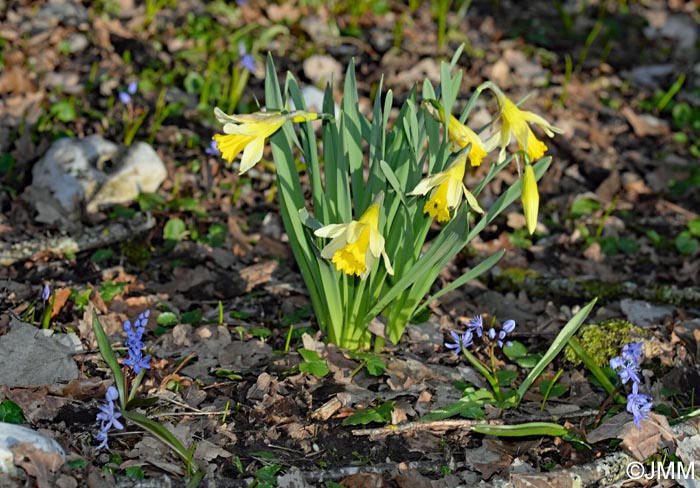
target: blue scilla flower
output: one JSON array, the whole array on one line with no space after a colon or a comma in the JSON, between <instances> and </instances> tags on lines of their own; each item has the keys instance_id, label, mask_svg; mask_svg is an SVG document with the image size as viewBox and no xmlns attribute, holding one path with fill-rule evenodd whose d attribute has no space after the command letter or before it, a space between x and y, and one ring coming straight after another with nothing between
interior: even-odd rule
<instances>
[{"instance_id":1,"label":"blue scilla flower","mask_svg":"<svg viewBox=\"0 0 700 488\"><path fill-rule=\"evenodd\" d=\"M219 156L221 153L219 149L216 141L212 139L210 142L208 147L204 150L206 154L210 155L211 156Z\"/></svg>"},{"instance_id":2,"label":"blue scilla flower","mask_svg":"<svg viewBox=\"0 0 700 488\"><path fill-rule=\"evenodd\" d=\"M238 46L239 48L239 57L241 66L246 70L253 73L256 69L256 64L253 56L249 53L247 51L245 44L241 41Z\"/></svg>"},{"instance_id":3,"label":"blue scilla flower","mask_svg":"<svg viewBox=\"0 0 700 488\"><path fill-rule=\"evenodd\" d=\"M645 394L639 393L639 386L641 382L640 370L640 366L643 356L642 341L625 345L622 349L621 355L615 357L610 360L610 367L616 370L623 385L630 381L632 384L632 391L627 398L627 411L632 414L635 425L641 429L641 420L648 418L648 413L651 409L652 405L652 397Z\"/></svg>"},{"instance_id":4,"label":"blue scilla flower","mask_svg":"<svg viewBox=\"0 0 700 488\"><path fill-rule=\"evenodd\" d=\"M639 365L633 362L624 360L617 362L612 361L617 358L613 358L610 363L611 365L615 364L618 374L622 383L625 384L631 380L633 384L637 384L641 382L641 379L639 375Z\"/></svg>"},{"instance_id":5,"label":"blue scilla flower","mask_svg":"<svg viewBox=\"0 0 700 488\"><path fill-rule=\"evenodd\" d=\"M641 360L643 356L643 349L642 351L643 341L636 342L630 343L624 346L622 350L621 356L625 359L636 364L640 364Z\"/></svg>"},{"instance_id":6,"label":"blue scilla flower","mask_svg":"<svg viewBox=\"0 0 700 488\"><path fill-rule=\"evenodd\" d=\"M487 335L491 340L495 340L497 344L501 349L504 345L509 347L513 345L511 341L504 341L507 335L512 332L516 328L516 324L514 320L506 320L502 325L501 330L497 332L493 327L487 331Z\"/></svg>"},{"instance_id":7,"label":"blue scilla flower","mask_svg":"<svg viewBox=\"0 0 700 488\"><path fill-rule=\"evenodd\" d=\"M118 399L118 391L114 386L110 386L105 394L106 403L100 406L96 418L100 423L99 431L94 438L100 442L96 449L102 449L107 447L108 435L109 430L113 428L122 430L124 428L123 424L118 420L121 415L116 409L114 401Z\"/></svg>"},{"instance_id":8,"label":"blue scilla flower","mask_svg":"<svg viewBox=\"0 0 700 488\"><path fill-rule=\"evenodd\" d=\"M118 95L120 100L123 104L127 104L131 103L132 99L132 95L136 93L138 89L138 81L131 81L127 87L126 91L120 91Z\"/></svg>"},{"instance_id":9,"label":"blue scilla flower","mask_svg":"<svg viewBox=\"0 0 700 488\"><path fill-rule=\"evenodd\" d=\"M617 371L621 381L624 384L631 380L634 384L642 382L639 375L640 363L643 355L642 348L642 341L625 345L622 349L622 354L611 359L609 363L611 368Z\"/></svg>"},{"instance_id":10,"label":"blue scilla flower","mask_svg":"<svg viewBox=\"0 0 700 488\"><path fill-rule=\"evenodd\" d=\"M454 342L453 344L448 342L444 343L445 347L452 350L455 355L460 354L462 347L462 335L456 332L452 331L450 333Z\"/></svg>"},{"instance_id":11,"label":"blue scilla flower","mask_svg":"<svg viewBox=\"0 0 700 488\"><path fill-rule=\"evenodd\" d=\"M468 349L473 343L474 334L468 330L462 334L452 331L450 333L455 343L449 343L447 342L444 344L447 348L452 350L454 354L460 354L463 349Z\"/></svg>"},{"instance_id":12,"label":"blue scilla flower","mask_svg":"<svg viewBox=\"0 0 700 488\"><path fill-rule=\"evenodd\" d=\"M626 410L633 415L633 419L637 427L641 429L641 420L649 418L648 412L650 412L652 405L652 397L638 392L638 383L634 382L632 386L632 393L629 394L627 398L627 405Z\"/></svg>"},{"instance_id":13,"label":"blue scilla flower","mask_svg":"<svg viewBox=\"0 0 700 488\"><path fill-rule=\"evenodd\" d=\"M49 285L44 285L42 292L42 299L45 303L50 297L51 291Z\"/></svg>"},{"instance_id":14,"label":"blue scilla flower","mask_svg":"<svg viewBox=\"0 0 700 488\"><path fill-rule=\"evenodd\" d=\"M129 320L125 321L123 325L123 329L127 335L126 345L128 350L128 358L124 360L124 363L132 368L135 374L139 374L142 369L150 369L149 362L151 355L143 356L143 351L144 345L142 338L150 314L150 310L146 310L140 314L134 322L133 327Z\"/></svg>"},{"instance_id":15,"label":"blue scilla flower","mask_svg":"<svg viewBox=\"0 0 700 488\"><path fill-rule=\"evenodd\" d=\"M481 337L483 332L483 320L481 315L477 315L470 320L466 324L466 328L474 334L479 337Z\"/></svg>"}]
</instances>

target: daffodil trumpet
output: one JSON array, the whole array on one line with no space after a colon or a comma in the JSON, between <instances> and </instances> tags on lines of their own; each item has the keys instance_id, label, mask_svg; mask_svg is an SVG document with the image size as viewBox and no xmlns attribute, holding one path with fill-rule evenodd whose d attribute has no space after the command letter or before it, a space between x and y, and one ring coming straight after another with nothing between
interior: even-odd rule
<instances>
[{"instance_id":1,"label":"daffodil trumpet","mask_svg":"<svg viewBox=\"0 0 700 488\"><path fill-rule=\"evenodd\" d=\"M279 130L286 121L297 123L311 121L326 117L322 114L297 110L291 112L273 111L256 112L251 114L229 115L217 107L214 110L214 114L219 123L223 124L223 134L215 134L213 138L222 157L230 164L237 155L243 152L239 170L239 174L245 173L262 159L264 147L266 139Z\"/></svg>"},{"instance_id":2,"label":"daffodil trumpet","mask_svg":"<svg viewBox=\"0 0 700 488\"><path fill-rule=\"evenodd\" d=\"M394 271L384 248L385 240L378 228L380 207L383 200L383 192L379 192L375 197L372 203L357 221L353 221L347 224L331 224L317 229L314 233L317 237L332 238L331 242L324 247L321 252L321 257L330 260L335 265L337 270L349 275L359 276L361 280L365 280L374 266L375 261L381 256L388 274L393 275Z\"/></svg>"},{"instance_id":3,"label":"daffodil trumpet","mask_svg":"<svg viewBox=\"0 0 700 488\"><path fill-rule=\"evenodd\" d=\"M469 148L467 147L457 155L457 157L446 170L427 177L420 181L408 195L424 195L433 190L430 198L423 208L424 213L429 214L431 218L437 218L438 222L448 222L451 217L450 211L458 207L464 197L472 209L479 213L484 213L473 194L464 186L463 181L466 168L466 161Z\"/></svg>"}]
</instances>

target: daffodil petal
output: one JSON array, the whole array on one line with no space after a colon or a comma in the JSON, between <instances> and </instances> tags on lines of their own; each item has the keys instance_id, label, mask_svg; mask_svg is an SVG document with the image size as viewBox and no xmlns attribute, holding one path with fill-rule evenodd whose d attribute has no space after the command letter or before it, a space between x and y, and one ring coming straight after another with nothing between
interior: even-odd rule
<instances>
[{"instance_id":1,"label":"daffodil petal","mask_svg":"<svg viewBox=\"0 0 700 488\"><path fill-rule=\"evenodd\" d=\"M484 214L484 210L480 206L475 196L468 190L463 185L463 190L465 198L471 209L480 214Z\"/></svg>"},{"instance_id":2,"label":"daffodil petal","mask_svg":"<svg viewBox=\"0 0 700 488\"><path fill-rule=\"evenodd\" d=\"M234 115L229 115L222 111L219 107L214 107L214 115L218 122L222 124L232 123L235 124L242 123L238 116Z\"/></svg>"},{"instance_id":3,"label":"daffodil petal","mask_svg":"<svg viewBox=\"0 0 700 488\"><path fill-rule=\"evenodd\" d=\"M266 112L260 111L255 113L235 115L230 117L237 119L238 123L247 124L271 126L281 127L288 118L287 116L277 111L272 111Z\"/></svg>"},{"instance_id":4,"label":"daffodil petal","mask_svg":"<svg viewBox=\"0 0 700 488\"><path fill-rule=\"evenodd\" d=\"M321 257L325 259L332 259L335 253L347 245L347 243L343 237L337 237L333 239L322 249L321 253Z\"/></svg>"},{"instance_id":5,"label":"daffodil petal","mask_svg":"<svg viewBox=\"0 0 700 488\"><path fill-rule=\"evenodd\" d=\"M263 137L257 137L250 142L245 148L241 160L239 174L243 174L253 167L262 157L264 148L265 140Z\"/></svg>"},{"instance_id":6,"label":"daffodil petal","mask_svg":"<svg viewBox=\"0 0 700 488\"><path fill-rule=\"evenodd\" d=\"M327 238L334 238L344 233L349 224L330 224L315 230L314 235Z\"/></svg>"},{"instance_id":7,"label":"daffodil petal","mask_svg":"<svg viewBox=\"0 0 700 488\"><path fill-rule=\"evenodd\" d=\"M241 124L227 123L223 127L223 131L225 134L236 135L243 135L257 137L261 131L256 127L249 124L245 125Z\"/></svg>"},{"instance_id":8,"label":"daffodil petal","mask_svg":"<svg viewBox=\"0 0 700 488\"><path fill-rule=\"evenodd\" d=\"M440 185L444 181L448 178L448 175L443 172L441 172L425 178L420 181L412 191L407 194L410 195L424 195L428 192L433 188Z\"/></svg>"},{"instance_id":9,"label":"daffodil petal","mask_svg":"<svg viewBox=\"0 0 700 488\"><path fill-rule=\"evenodd\" d=\"M550 137L554 137L554 132L559 134L563 133L563 130L559 128L554 126L547 121L542 117L532 112L526 111L525 114L525 119L530 122L534 123L542 128L546 135Z\"/></svg>"},{"instance_id":10,"label":"daffodil petal","mask_svg":"<svg viewBox=\"0 0 700 488\"><path fill-rule=\"evenodd\" d=\"M393 275L394 271L392 266L389 260L389 258L387 254L383 248L381 252L385 267L389 275Z\"/></svg>"},{"instance_id":11,"label":"daffodil petal","mask_svg":"<svg viewBox=\"0 0 700 488\"><path fill-rule=\"evenodd\" d=\"M352 221L347 227L345 233L345 238L348 243L353 243L359 240L364 230L366 229L367 225L356 221Z\"/></svg>"},{"instance_id":12,"label":"daffodil petal","mask_svg":"<svg viewBox=\"0 0 700 488\"><path fill-rule=\"evenodd\" d=\"M370 227L370 235L369 248L371 252L374 257L379 257L382 252L384 251L385 241L384 237L381 234L376 227Z\"/></svg>"},{"instance_id":13,"label":"daffodil petal","mask_svg":"<svg viewBox=\"0 0 700 488\"><path fill-rule=\"evenodd\" d=\"M368 247L365 254L365 268L361 274L360 273L360 277L363 281L367 278L370 272L373 268L376 260L375 256L371 253L370 247Z\"/></svg>"},{"instance_id":14,"label":"daffodil petal","mask_svg":"<svg viewBox=\"0 0 700 488\"><path fill-rule=\"evenodd\" d=\"M494 134L490 137L487 140L484 145L485 149L485 151L490 152L497 147L498 147L501 141L501 133L499 132Z\"/></svg>"}]
</instances>

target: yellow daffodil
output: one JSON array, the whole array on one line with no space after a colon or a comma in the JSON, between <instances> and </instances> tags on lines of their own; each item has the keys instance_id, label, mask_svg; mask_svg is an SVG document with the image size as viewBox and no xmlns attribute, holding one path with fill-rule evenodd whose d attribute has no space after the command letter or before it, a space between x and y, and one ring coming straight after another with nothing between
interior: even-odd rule
<instances>
[{"instance_id":1,"label":"yellow daffodil","mask_svg":"<svg viewBox=\"0 0 700 488\"><path fill-rule=\"evenodd\" d=\"M319 114L299 110L287 113L276 111L239 115L228 115L218 108L214 108L214 114L218 121L223 124L223 134L218 134L213 137L222 156L229 164L243 150L239 174L243 174L255 165L262 158L265 140L281 128L284 123L289 120L295 123L319 119Z\"/></svg>"},{"instance_id":2,"label":"yellow daffodil","mask_svg":"<svg viewBox=\"0 0 700 488\"><path fill-rule=\"evenodd\" d=\"M514 135L520 149L526 152L529 158L533 162L541 158L546 152L547 146L536 137L528 124L533 123L539 126L548 137L553 137L555 133L562 133L562 130L552 125L543 118L532 112L521 110L497 88L493 88L499 108L502 124L499 131L487 144L487 149L500 143L501 148L499 160L503 159L507 147Z\"/></svg>"},{"instance_id":3,"label":"yellow daffodil","mask_svg":"<svg viewBox=\"0 0 700 488\"><path fill-rule=\"evenodd\" d=\"M459 122L460 121L451 114L448 123L448 138L458 149L462 149L471 143L471 147L469 151L469 157L471 166L479 166L484 158L487 154L484 144L476 133L467 126ZM444 118L444 111L441 105L435 100L427 100L422 104L428 111L438 122L442 122Z\"/></svg>"},{"instance_id":4,"label":"yellow daffodil","mask_svg":"<svg viewBox=\"0 0 700 488\"><path fill-rule=\"evenodd\" d=\"M469 150L469 158L471 166L479 166L484 158L488 153L485 149L484 144L476 133L466 125L460 123L458 119L451 114L448 124L448 137L453 143L461 148L465 148L468 144L472 144Z\"/></svg>"},{"instance_id":5,"label":"yellow daffodil","mask_svg":"<svg viewBox=\"0 0 700 488\"><path fill-rule=\"evenodd\" d=\"M463 197L467 199L470 207L479 213L484 213L476 199L466 188L463 183L466 166L466 154L460 156L444 171L422 179L409 195L424 195L434 188L431 198L425 205L423 211L433 217L437 217L438 222L446 222L450 220L450 210L457 208L461 202Z\"/></svg>"},{"instance_id":6,"label":"yellow daffodil","mask_svg":"<svg viewBox=\"0 0 700 488\"><path fill-rule=\"evenodd\" d=\"M325 226L316 230L315 235L321 237L332 238L331 242L322 249L321 256L325 259L330 259L337 269L347 274L360 276L362 280L366 279L376 260L381 256L388 274L393 275L393 269L384 248L385 241L378 229L379 211L383 194L380 193L357 221L353 221L348 224L333 224Z\"/></svg>"},{"instance_id":7,"label":"yellow daffodil","mask_svg":"<svg viewBox=\"0 0 700 488\"><path fill-rule=\"evenodd\" d=\"M536 228L537 223L539 200L539 194L533 168L531 164L525 164L524 172L522 178L522 184L521 199L525 218L529 234L533 234Z\"/></svg>"}]
</instances>

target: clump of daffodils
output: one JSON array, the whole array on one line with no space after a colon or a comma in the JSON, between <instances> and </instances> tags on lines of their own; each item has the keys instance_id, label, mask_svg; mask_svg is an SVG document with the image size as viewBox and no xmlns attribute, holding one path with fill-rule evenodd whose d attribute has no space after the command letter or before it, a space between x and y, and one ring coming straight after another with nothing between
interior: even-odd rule
<instances>
[{"instance_id":1,"label":"clump of daffodils","mask_svg":"<svg viewBox=\"0 0 700 488\"><path fill-rule=\"evenodd\" d=\"M285 111L279 107L304 107L303 93L292 76L280 85L271 57L266 61L266 106L278 108L246 115L228 115L216 107L213 114L223 126L223 133L212 137L220 156L230 164L240 155L240 174L247 171L262 159L268 139L275 164L282 217L292 250L309 291L319 325L338 346L353 348L364 347L373 340L368 324L380 314L385 318L386 330L377 332L375 346L385 338L397 343L406 325L428 304L424 301L444 266L488 224L520 195L529 232L535 231L539 202L537 180L549 166L549 160L535 161L543 156L547 146L534 135L529 124L539 125L550 138L559 130L537 115L517 108L493 83L482 84L472 96L464 113L459 116L450 113L461 86L461 74L451 76L450 71L456 64L457 54L449 67L441 67L440 99L427 81L423 86L423 103L418 103L416 90L405 102L392 126L389 122L390 94L383 105L378 97L371 118L360 112L353 63L349 66L338 117L303 110ZM469 111L480 94L488 88L495 93L498 113L495 119L496 135L485 141L468 124ZM516 159L521 176L520 183L502 194L486 212L477 199L481 190L512 159ZM490 152L500 145L499 158L479 185L469 190L464 183L467 168L480 167ZM505 338L511 330L511 322L498 331L488 331L485 336L500 347L509 342ZM520 150L506 158L506 149L514 137ZM473 329L471 337L459 336L464 349L482 329ZM328 112L335 104L328 90L322 107ZM321 135L307 122L323 120ZM430 231L434 218L441 225L436 238ZM496 263L500 256L494 256L476 275ZM297 161L304 160L302 178ZM311 202L305 200L310 188Z\"/></svg>"}]
</instances>

